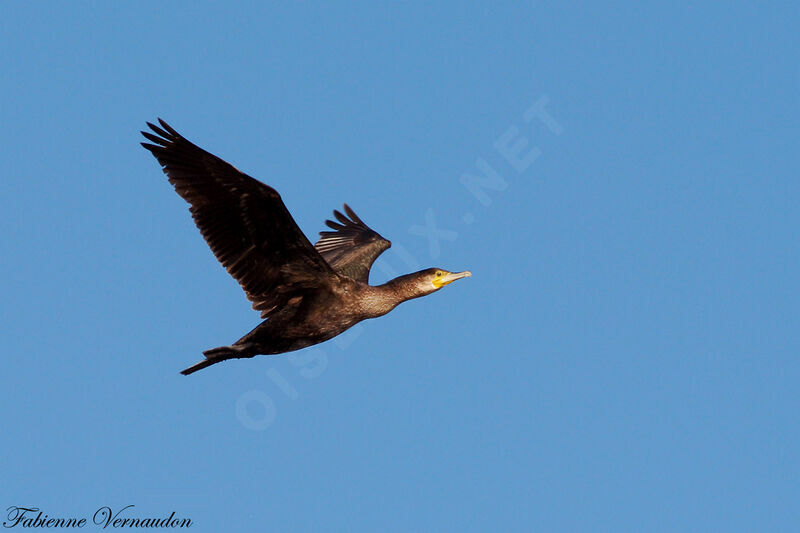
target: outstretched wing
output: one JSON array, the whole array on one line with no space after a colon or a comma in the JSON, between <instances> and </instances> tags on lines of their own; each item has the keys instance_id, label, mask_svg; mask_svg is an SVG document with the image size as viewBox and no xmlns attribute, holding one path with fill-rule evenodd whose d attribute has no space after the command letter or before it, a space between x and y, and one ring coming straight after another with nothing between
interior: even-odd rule
<instances>
[{"instance_id":1,"label":"outstretched wing","mask_svg":"<svg viewBox=\"0 0 800 533\"><path fill-rule=\"evenodd\" d=\"M326 225L336 231L326 231L320 232L321 238L314 246L331 267L338 273L362 282L367 283L371 266L379 255L391 246L391 242L385 239L366 225L347 204L343 205L346 216L337 210L333 212L338 222L326 220Z\"/></svg>"},{"instance_id":2,"label":"outstretched wing","mask_svg":"<svg viewBox=\"0 0 800 533\"><path fill-rule=\"evenodd\" d=\"M293 219L276 190L238 171L231 165L188 141L159 118L160 127L147 123L154 133L141 132L153 144L142 143L158 160L178 194L188 202L193 219L216 257L243 288L256 309L265 317L274 309L306 291L324 289L336 275L323 258L314 248Z\"/></svg>"}]
</instances>

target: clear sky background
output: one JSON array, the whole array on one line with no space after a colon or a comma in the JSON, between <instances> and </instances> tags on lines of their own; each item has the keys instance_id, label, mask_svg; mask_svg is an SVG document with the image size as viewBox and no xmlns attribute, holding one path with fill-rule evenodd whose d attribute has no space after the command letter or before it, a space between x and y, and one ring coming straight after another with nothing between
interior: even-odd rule
<instances>
[{"instance_id":1,"label":"clear sky background","mask_svg":"<svg viewBox=\"0 0 800 533\"><path fill-rule=\"evenodd\" d=\"M391 532L554 531L797 531L800 526L798 203L799 10L796 3L695 2L644 7L640 2L425 5L363 2L345 7L215 2L3 2L0 7L1 321L3 368L0 378L0 506L37 506L52 516L91 516L98 507L135 505L134 516L190 516L194 531ZM139 130L160 115L193 141L277 189L300 226L313 241L332 210L345 202L395 245L372 272L372 283L431 265L475 274L351 331L351 335L296 354L224 363L186 378L178 373L212 347L232 342L260 321L236 283L217 264L153 157L139 146ZM475 194L460 182L484 165L499 176ZM517 144L521 159L512 164L501 147Z\"/></svg>"}]
</instances>

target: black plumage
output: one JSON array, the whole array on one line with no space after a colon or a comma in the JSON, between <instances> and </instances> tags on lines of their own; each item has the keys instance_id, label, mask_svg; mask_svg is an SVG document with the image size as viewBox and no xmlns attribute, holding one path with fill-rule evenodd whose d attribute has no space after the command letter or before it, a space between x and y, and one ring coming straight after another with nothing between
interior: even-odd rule
<instances>
[{"instance_id":1,"label":"black plumage","mask_svg":"<svg viewBox=\"0 0 800 533\"><path fill-rule=\"evenodd\" d=\"M322 231L320 240L313 246L296 224L277 191L241 172L231 165L191 143L159 118L160 127L148 122L152 132L141 132L151 142L141 144L156 157L177 193L188 202L193 219L217 259L241 285L252 305L266 320L232 345L206 350L206 359L181 372L189 374L223 360L292 351L330 339L362 320L383 315L403 301L428 294L457 279L472 275L468 272L453 273L440 269L429 269L397 278L383 285L371 287L368 283L369 271L376 258L392 244L371 229L345 203L344 212L334 211L335 221L327 220L326 225L334 231Z\"/></svg>"}]
</instances>

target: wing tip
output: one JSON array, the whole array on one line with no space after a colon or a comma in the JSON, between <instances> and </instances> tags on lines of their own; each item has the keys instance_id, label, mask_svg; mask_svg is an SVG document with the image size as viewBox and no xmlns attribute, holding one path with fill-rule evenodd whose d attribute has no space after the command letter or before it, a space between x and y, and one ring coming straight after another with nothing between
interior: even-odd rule
<instances>
[{"instance_id":1,"label":"wing tip","mask_svg":"<svg viewBox=\"0 0 800 533\"><path fill-rule=\"evenodd\" d=\"M162 118L158 117L157 119L160 125L167 131L172 135L179 138L181 137L180 134L165 121Z\"/></svg>"},{"instance_id":2,"label":"wing tip","mask_svg":"<svg viewBox=\"0 0 800 533\"><path fill-rule=\"evenodd\" d=\"M347 203L343 203L343 207L346 214L355 222L363 225L363 223L353 210Z\"/></svg>"},{"instance_id":3,"label":"wing tip","mask_svg":"<svg viewBox=\"0 0 800 533\"><path fill-rule=\"evenodd\" d=\"M154 154L160 149L162 148L161 146L157 146L149 143L144 142L140 142L140 145L149 151Z\"/></svg>"}]
</instances>

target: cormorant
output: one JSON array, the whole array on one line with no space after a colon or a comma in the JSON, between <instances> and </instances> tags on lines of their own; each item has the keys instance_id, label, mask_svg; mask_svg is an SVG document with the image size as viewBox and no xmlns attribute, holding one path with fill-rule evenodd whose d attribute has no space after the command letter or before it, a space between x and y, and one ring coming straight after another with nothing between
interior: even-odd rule
<instances>
[{"instance_id":1,"label":"cormorant","mask_svg":"<svg viewBox=\"0 0 800 533\"><path fill-rule=\"evenodd\" d=\"M402 302L429 294L458 279L471 276L469 271L455 273L439 268L432 268L401 276L379 286L368 285L369 272L374 260L392 244L367 226L348 205L344 203L344 213L334 210L336 221L326 220L326 225L334 231L323 231L318 242L313 247L293 219L276 190L241 172L228 163L188 141L159 118L160 127L146 123L154 133L141 132L151 143L140 143L155 156L177 193L189 203L193 219L216 257L243 288L254 309L260 311L264 321L235 343L204 351L205 359L181 372L187 375L224 360L293 351L328 340L363 320L384 315Z\"/></svg>"}]
</instances>

